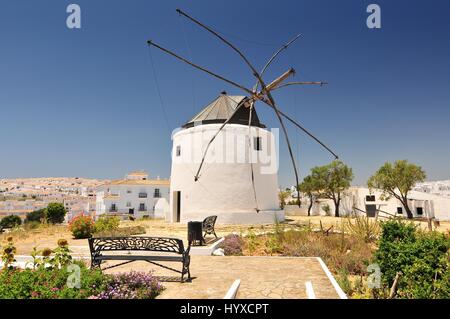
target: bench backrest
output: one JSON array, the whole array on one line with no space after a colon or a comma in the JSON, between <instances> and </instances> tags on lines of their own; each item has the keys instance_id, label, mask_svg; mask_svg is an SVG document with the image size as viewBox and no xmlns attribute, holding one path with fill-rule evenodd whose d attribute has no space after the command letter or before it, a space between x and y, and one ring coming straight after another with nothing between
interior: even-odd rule
<instances>
[{"instance_id":1,"label":"bench backrest","mask_svg":"<svg viewBox=\"0 0 450 319\"><path fill-rule=\"evenodd\" d=\"M89 245L91 252L110 251L143 251L166 252L181 254L185 253L185 251L182 239L163 237L144 237L107 237L89 238Z\"/></svg>"},{"instance_id":2,"label":"bench backrest","mask_svg":"<svg viewBox=\"0 0 450 319\"><path fill-rule=\"evenodd\" d=\"M203 230L209 232L207 231L212 231L214 228L215 223L217 218L217 216L213 215L215 216L210 216L205 218L202 223Z\"/></svg>"}]
</instances>

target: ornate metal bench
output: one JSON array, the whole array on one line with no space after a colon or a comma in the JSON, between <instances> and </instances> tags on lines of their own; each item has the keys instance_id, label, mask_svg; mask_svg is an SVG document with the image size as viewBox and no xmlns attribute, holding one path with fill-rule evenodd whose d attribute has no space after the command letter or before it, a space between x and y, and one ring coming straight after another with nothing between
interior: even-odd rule
<instances>
[{"instance_id":1,"label":"ornate metal bench","mask_svg":"<svg viewBox=\"0 0 450 319\"><path fill-rule=\"evenodd\" d=\"M102 262L112 260L126 260L124 262L104 268L103 270L122 265L136 261L146 261L150 263L176 272L181 274L181 282L184 282L184 275L188 274L188 281L191 277L189 268L190 262L190 244L185 250L182 239L162 237L111 237L95 238L88 238L91 256L91 268L100 268ZM164 262L178 262L182 263L181 271L158 263L155 261ZM156 255L137 255L129 254L130 251L153 252L165 253ZM122 252L125 254L104 254L104 252ZM175 254L177 255L170 255L170 253Z\"/></svg>"},{"instance_id":2,"label":"ornate metal bench","mask_svg":"<svg viewBox=\"0 0 450 319\"><path fill-rule=\"evenodd\" d=\"M212 234L217 238L214 227L217 219L217 216L210 216L206 218L205 218L202 223L202 229L204 233L203 237L205 240L206 236L207 235Z\"/></svg>"}]
</instances>

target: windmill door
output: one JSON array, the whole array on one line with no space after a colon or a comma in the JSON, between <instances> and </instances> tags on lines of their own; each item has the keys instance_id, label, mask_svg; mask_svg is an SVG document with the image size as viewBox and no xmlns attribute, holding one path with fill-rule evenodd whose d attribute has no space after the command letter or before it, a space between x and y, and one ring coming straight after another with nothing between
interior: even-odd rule
<instances>
[{"instance_id":1,"label":"windmill door","mask_svg":"<svg viewBox=\"0 0 450 319\"><path fill-rule=\"evenodd\" d=\"M366 205L366 209L367 217L375 217L376 213L376 205L370 204L371 205Z\"/></svg>"},{"instance_id":2,"label":"windmill door","mask_svg":"<svg viewBox=\"0 0 450 319\"><path fill-rule=\"evenodd\" d=\"M181 192L179 191L174 191L173 194L174 203L173 204L174 214L175 222L180 222L181 216Z\"/></svg>"}]
</instances>

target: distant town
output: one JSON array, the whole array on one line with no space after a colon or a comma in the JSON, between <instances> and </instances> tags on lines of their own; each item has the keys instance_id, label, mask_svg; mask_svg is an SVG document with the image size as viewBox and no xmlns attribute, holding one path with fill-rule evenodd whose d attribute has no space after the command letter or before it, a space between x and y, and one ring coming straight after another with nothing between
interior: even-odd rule
<instances>
[{"instance_id":1,"label":"distant town","mask_svg":"<svg viewBox=\"0 0 450 319\"><path fill-rule=\"evenodd\" d=\"M97 199L97 194L102 191L101 185L107 185L114 181L106 179L96 179L76 177L44 177L40 178L20 178L0 179L0 217L11 215L17 215L24 219L26 214L33 211L45 208L51 202L58 202L63 203L68 213L67 216L70 219L80 214L95 215L98 208ZM413 189L415 191L445 197L450 197L450 180L444 180L440 181L429 181L417 184Z\"/></svg>"},{"instance_id":2,"label":"distant town","mask_svg":"<svg viewBox=\"0 0 450 319\"><path fill-rule=\"evenodd\" d=\"M96 188L100 185L108 182L108 180L104 180L73 177L47 177L43 178L26 178L0 179L0 216L15 215L25 218L27 213L44 208L51 202L58 202L63 203L69 215L75 215L84 212L94 212L96 205Z\"/></svg>"}]
</instances>

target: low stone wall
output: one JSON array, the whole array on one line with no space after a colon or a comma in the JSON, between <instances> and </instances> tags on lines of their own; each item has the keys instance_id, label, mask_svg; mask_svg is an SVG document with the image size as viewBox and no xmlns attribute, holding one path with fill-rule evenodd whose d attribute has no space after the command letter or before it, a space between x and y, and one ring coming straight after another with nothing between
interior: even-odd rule
<instances>
[{"instance_id":1,"label":"low stone wall","mask_svg":"<svg viewBox=\"0 0 450 319\"><path fill-rule=\"evenodd\" d=\"M299 205L285 205L284 209L286 217L287 216L307 216L308 214L308 208L303 206L299 207L297 206Z\"/></svg>"},{"instance_id":2,"label":"low stone wall","mask_svg":"<svg viewBox=\"0 0 450 319\"><path fill-rule=\"evenodd\" d=\"M216 215L217 219L216 224L273 224L276 220L280 222L285 221L285 214L283 210L263 211L262 210L258 212L255 211L251 212L224 212L220 213L216 212L215 213L181 214L181 223L186 223L189 221L201 221L205 218L211 215Z\"/></svg>"}]
</instances>

